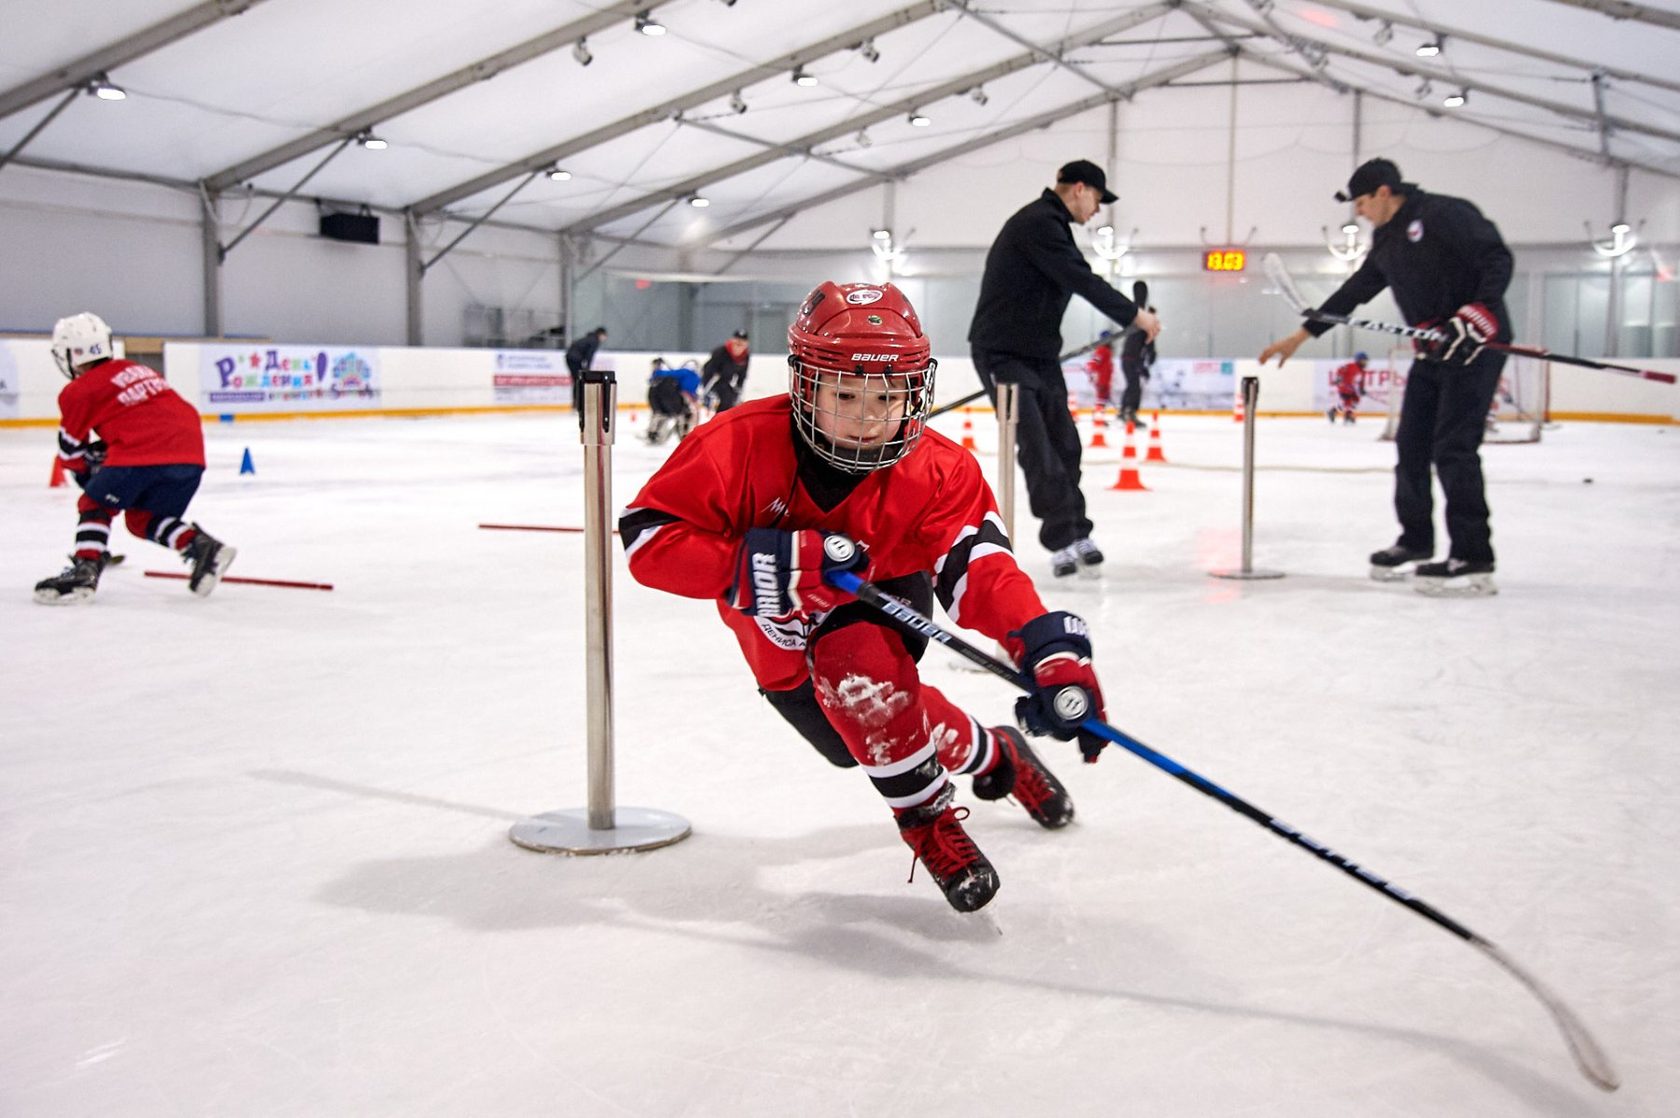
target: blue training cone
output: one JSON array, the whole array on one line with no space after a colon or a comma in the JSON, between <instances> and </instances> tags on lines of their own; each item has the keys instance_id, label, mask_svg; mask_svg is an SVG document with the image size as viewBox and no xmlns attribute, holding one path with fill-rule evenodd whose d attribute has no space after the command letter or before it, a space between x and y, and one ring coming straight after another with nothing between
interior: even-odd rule
<instances>
[{"instance_id":1,"label":"blue training cone","mask_svg":"<svg viewBox=\"0 0 1680 1118\"><path fill-rule=\"evenodd\" d=\"M250 449L247 447L244 451L239 472L242 476L248 474L254 475L255 471Z\"/></svg>"}]
</instances>

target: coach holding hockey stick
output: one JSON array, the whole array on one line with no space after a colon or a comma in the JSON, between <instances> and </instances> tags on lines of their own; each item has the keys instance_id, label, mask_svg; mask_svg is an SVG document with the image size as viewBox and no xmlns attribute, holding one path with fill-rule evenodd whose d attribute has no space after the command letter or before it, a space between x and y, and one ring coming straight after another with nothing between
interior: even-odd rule
<instances>
[{"instance_id":1,"label":"coach holding hockey stick","mask_svg":"<svg viewBox=\"0 0 1680 1118\"><path fill-rule=\"evenodd\" d=\"M1100 166L1078 159L1059 168L1056 185L1008 218L988 252L975 313L968 337L976 370L994 404L997 382L1016 383L1020 386L1019 458L1026 480L1032 514L1041 521L1039 541L1052 555L1052 571L1058 578L1074 574L1080 566L1096 568L1104 557L1091 538L1093 528L1079 484L1082 447L1079 432L1068 410L1067 389L1059 358L1061 321L1073 293L1122 326L1133 326L1153 340L1160 328L1158 319L1097 276L1076 245L1071 225L1088 223L1101 206L1116 201Z\"/></svg>"},{"instance_id":2,"label":"coach holding hockey stick","mask_svg":"<svg viewBox=\"0 0 1680 1118\"><path fill-rule=\"evenodd\" d=\"M1511 341L1510 317L1503 299L1513 271L1513 259L1496 226L1467 200L1429 193L1404 180L1395 163L1378 157L1361 165L1336 197L1373 225L1371 248L1362 266L1317 310L1326 315L1345 315L1389 287L1408 325L1440 331L1445 340L1420 349L1407 377L1397 437L1395 508L1402 529L1396 544L1371 555L1373 579L1403 578L1404 568L1417 561L1417 590L1436 595L1492 594L1495 563L1479 450L1486 418L1506 356L1485 343ZM1332 324L1314 320L1262 350L1261 364L1277 355L1280 365L1306 341L1328 331ZM1435 552L1431 466L1444 491L1450 547L1445 561L1429 562Z\"/></svg>"}]
</instances>

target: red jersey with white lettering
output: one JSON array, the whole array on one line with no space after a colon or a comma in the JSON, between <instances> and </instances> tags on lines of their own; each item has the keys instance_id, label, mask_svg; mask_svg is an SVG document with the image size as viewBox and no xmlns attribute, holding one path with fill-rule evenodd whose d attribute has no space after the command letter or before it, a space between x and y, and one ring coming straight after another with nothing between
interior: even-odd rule
<instances>
[{"instance_id":1,"label":"red jersey with white lettering","mask_svg":"<svg viewBox=\"0 0 1680 1118\"><path fill-rule=\"evenodd\" d=\"M145 365L117 358L92 366L81 373L59 393L61 457L71 458L66 448L77 454L93 432L108 445L106 466L205 465L201 420L195 409L173 390L162 375Z\"/></svg>"},{"instance_id":2,"label":"red jersey with white lettering","mask_svg":"<svg viewBox=\"0 0 1680 1118\"><path fill-rule=\"evenodd\" d=\"M731 608L726 597L736 576L739 549L747 529L811 529L842 533L865 545L871 562L865 576L876 583L919 573L930 574L938 600L953 621L998 640L1046 611L1031 581L1016 565L991 493L972 454L938 433L927 429L909 454L897 463L865 474L839 502L825 511L801 477L788 396L756 400L730 410L692 432L628 506L619 526L632 576L645 585L688 597L716 599L722 617L734 632L761 688L787 691L805 680L805 639L818 618L758 619Z\"/></svg>"}]
</instances>

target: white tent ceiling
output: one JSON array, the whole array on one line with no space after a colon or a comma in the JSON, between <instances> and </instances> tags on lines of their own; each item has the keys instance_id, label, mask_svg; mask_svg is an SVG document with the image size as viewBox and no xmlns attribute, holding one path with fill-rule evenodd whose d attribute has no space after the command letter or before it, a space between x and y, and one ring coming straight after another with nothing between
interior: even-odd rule
<instances>
[{"instance_id":1,"label":"white tent ceiling","mask_svg":"<svg viewBox=\"0 0 1680 1118\"><path fill-rule=\"evenodd\" d=\"M1308 80L1439 118L1462 119L1557 150L1680 179L1680 87L1671 63L1680 44L1680 0L1167 0L850 0L511 1L463 5L457 0L98 0L0 0L0 157L39 167L73 168L204 185L213 192L292 192L469 220L486 215L533 228L603 233L674 244L686 199L704 194L715 229L740 233L825 201L1121 97L1162 98L1204 82ZM111 103L80 93L98 72L128 93ZM658 38L638 33L632 20L641 9L668 29ZM366 129L391 144L378 152L353 142ZM1444 34L1442 53L1422 59L1416 47ZM797 65L818 80L807 88L790 80ZM1450 92L1468 93L1460 108L1441 105ZM554 182L541 172L558 165L572 178Z\"/></svg>"}]
</instances>

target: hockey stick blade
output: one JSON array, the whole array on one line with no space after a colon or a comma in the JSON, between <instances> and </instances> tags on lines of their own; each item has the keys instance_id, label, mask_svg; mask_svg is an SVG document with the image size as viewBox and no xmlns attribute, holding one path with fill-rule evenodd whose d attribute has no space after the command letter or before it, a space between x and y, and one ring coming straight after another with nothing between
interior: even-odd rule
<instances>
[{"instance_id":1,"label":"hockey stick blade","mask_svg":"<svg viewBox=\"0 0 1680 1118\"><path fill-rule=\"evenodd\" d=\"M1425 902L1368 869L1106 723L1093 718L1082 723L1080 728L1123 748L1358 881L1481 950L1514 977L1547 1009L1580 1071L1591 1082L1605 1091L1615 1091L1621 1083L1610 1061L1575 1013L1554 993L1508 958L1499 948ZM826 576L832 585L851 593L917 635L936 641L1029 694L1036 686L1029 676L991 657L851 572L835 571Z\"/></svg>"},{"instance_id":2,"label":"hockey stick blade","mask_svg":"<svg viewBox=\"0 0 1680 1118\"><path fill-rule=\"evenodd\" d=\"M1263 269L1267 277L1297 312L1305 314L1310 308L1295 285L1278 253L1268 253L1263 259Z\"/></svg>"},{"instance_id":3,"label":"hockey stick blade","mask_svg":"<svg viewBox=\"0 0 1680 1118\"><path fill-rule=\"evenodd\" d=\"M1149 301L1149 289L1146 281L1139 279L1132 283L1132 301L1140 309L1145 309Z\"/></svg>"}]
</instances>

